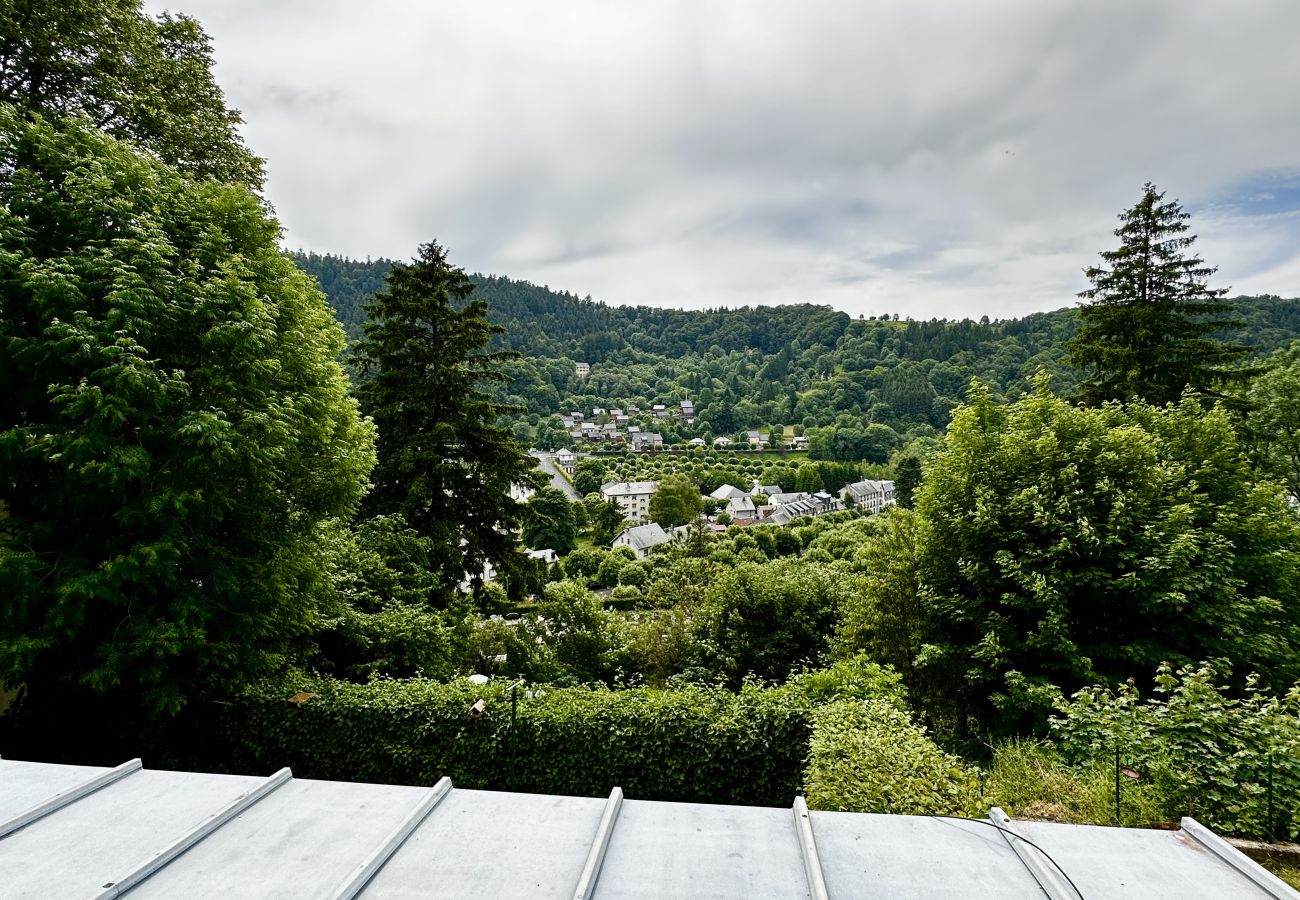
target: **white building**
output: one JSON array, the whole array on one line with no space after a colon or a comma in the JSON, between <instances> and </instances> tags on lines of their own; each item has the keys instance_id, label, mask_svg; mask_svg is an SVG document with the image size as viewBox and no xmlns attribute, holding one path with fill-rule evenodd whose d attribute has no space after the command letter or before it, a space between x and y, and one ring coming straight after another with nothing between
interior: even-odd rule
<instances>
[{"instance_id":1,"label":"white building","mask_svg":"<svg viewBox=\"0 0 1300 900\"><path fill-rule=\"evenodd\" d=\"M642 559L649 555L650 549L673 540L658 523L650 523L626 529L617 536L610 546L616 548L622 546L630 547L638 559Z\"/></svg>"},{"instance_id":2,"label":"white building","mask_svg":"<svg viewBox=\"0 0 1300 900\"><path fill-rule=\"evenodd\" d=\"M613 482L602 485L601 493L605 500L615 502L623 509L626 520L639 522L647 519L650 499L659 486L658 481L643 481L641 482Z\"/></svg>"},{"instance_id":3,"label":"white building","mask_svg":"<svg viewBox=\"0 0 1300 900\"><path fill-rule=\"evenodd\" d=\"M577 362L575 365L575 373L578 378L586 378L590 373L590 365L585 362Z\"/></svg>"},{"instance_id":4,"label":"white building","mask_svg":"<svg viewBox=\"0 0 1300 900\"><path fill-rule=\"evenodd\" d=\"M864 480L847 486L840 491L840 497L847 506L851 498L853 506L875 512L880 512L884 507L895 503L895 489L894 482L889 480Z\"/></svg>"},{"instance_id":5,"label":"white building","mask_svg":"<svg viewBox=\"0 0 1300 900\"><path fill-rule=\"evenodd\" d=\"M577 454L567 448L558 450L556 454L556 463L567 473L572 475L576 464Z\"/></svg>"}]
</instances>

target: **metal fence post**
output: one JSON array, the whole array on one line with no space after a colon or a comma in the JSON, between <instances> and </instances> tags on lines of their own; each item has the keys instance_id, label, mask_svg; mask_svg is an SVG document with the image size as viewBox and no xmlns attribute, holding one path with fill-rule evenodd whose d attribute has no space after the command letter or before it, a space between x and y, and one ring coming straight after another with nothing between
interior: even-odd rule
<instances>
[{"instance_id":1,"label":"metal fence post","mask_svg":"<svg viewBox=\"0 0 1300 900\"><path fill-rule=\"evenodd\" d=\"M1115 767L1114 780L1115 802L1115 819L1117 825L1121 824L1121 803L1120 762L1120 751L1117 746L1114 752Z\"/></svg>"}]
</instances>

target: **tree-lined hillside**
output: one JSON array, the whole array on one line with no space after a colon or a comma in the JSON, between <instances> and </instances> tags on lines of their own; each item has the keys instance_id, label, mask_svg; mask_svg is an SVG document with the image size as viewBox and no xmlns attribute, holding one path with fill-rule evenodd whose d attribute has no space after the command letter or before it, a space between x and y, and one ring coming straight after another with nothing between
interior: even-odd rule
<instances>
[{"instance_id":1,"label":"tree-lined hillside","mask_svg":"<svg viewBox=\"0 0 1300 900\"><path fill-rule=\"evenodd\" d=\"M668 442L775 425L850 430L839 439L888 454L895 443L943 429L973 376L989 384L997 395L1015 397L1029 389L1029 380L1040 368L1052 374L1054 388L1066 396L1076 393L1080 372L1069 365L1066 346L1080 328L1078 309L1068 308L1009 320L934 320L856 319L825 306L801 305L695 311L641 307L618 307L504 277L471 275L476 297L487 301L489 320L505 328L497 345L524 355L508 367L514 380L503 387L501 399L526 410L518 435L526 443L555 448L570 440L555 414L598 407L669 405L691 398L700 415L690 430L666 424ZM381 287L391 261L353 261L331 255L297 254L298 265L317 277L344 325L355 338L365 317L360 306ZM1235 316L1243 325L1222 336L1263 354L1288 345L1300 332L1300 300L1267 296L1237 298ZM575 362L592 364L590 376L578 377ZM888 427L894 436L879 430L868 438L872 425Z\"/></svg>"}]
</instances>

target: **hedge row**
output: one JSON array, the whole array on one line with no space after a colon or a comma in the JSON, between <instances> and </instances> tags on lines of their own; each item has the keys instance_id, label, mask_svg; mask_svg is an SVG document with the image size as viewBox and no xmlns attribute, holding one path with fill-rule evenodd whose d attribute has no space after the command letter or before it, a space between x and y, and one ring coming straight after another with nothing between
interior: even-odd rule
<instances>
[{"instance_id":1,"label":"hedge row","mask_svg":"<svg viewBox=\"0 0 1300 900\"><path fill-rule=\"evenodd\" d=\"M236 771L266 772L288 764L299 777L383 783L432 784L446 774L461 788L504 789L579 796L603 796L617 784L631 798L780 806L788 806L800 789L812 722L807 702L791 692L748 688L738 693L705 688L679 690L567 688L547 689L532 697L519 690L514 776L511 780L510 695L504 684L441 683L423 680L375 681L365 685L304 676L256 685L225 704L220 726L225 758ZM470 709L479 698L486 702L482 716L472 719Z\"/></svg>"}]
</instances>

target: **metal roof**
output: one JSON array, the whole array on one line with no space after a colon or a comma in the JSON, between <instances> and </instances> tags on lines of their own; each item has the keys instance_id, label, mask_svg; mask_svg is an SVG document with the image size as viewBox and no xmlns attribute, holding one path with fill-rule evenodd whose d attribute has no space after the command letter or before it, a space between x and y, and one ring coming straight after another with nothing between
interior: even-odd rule
<instances>
[{"instance_id":1,"label":"metal roof","mask_svg":"<svg viewBox=\"0 0 1300 900\"><path fill-rule=\"evenodd\" d=\"M286 768L268 778L141 769L138 759L113 769L0 760L0 898L368 898L563 898L613 900L664 898L858 898L1004 900L1008 898L1190 900L1217 898L1300 898L1282 882L1190 818L1176 832L1014 821L996 809L984 820L808 811L801 797L788 809L624 800L618 788L604 799L454 789L446 778L431 788L294 779Z\"/></svg>"}]
</instances>

